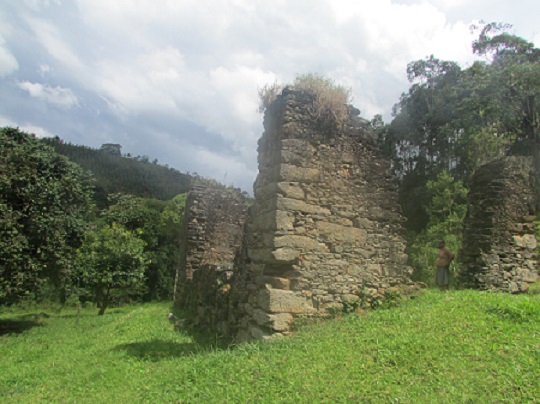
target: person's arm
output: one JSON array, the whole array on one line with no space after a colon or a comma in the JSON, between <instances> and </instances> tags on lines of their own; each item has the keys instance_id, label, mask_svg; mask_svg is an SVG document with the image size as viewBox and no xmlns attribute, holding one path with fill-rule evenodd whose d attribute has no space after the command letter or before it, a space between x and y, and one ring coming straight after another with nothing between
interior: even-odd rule
<instances>
[{"instance_id":1,"label":"person's arm","mask_svg":"<svg viewBox=\"0 0 540 404\"><path fill-rule=\"evenodd\" d=\"M446 252L448 257L450 261L453 261L455 257L455 256L449 249L445 247L446 248Z\"/></svg>"}]
</instances>

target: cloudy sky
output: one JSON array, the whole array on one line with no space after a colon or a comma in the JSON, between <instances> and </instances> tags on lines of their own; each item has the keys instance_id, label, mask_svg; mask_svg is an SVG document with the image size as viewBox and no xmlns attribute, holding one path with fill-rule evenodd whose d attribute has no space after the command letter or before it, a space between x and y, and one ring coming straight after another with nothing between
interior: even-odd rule
<instances>
[{"instance_id":1,"label":"cloudy sky","mask_svg":"<svg viewBox=\"0 0 540 404\"><path fill-rule=\"evenodd\" d=\"M323 74L353 89L354 104L367 119L380 112L389 121L391 107L408 87L405 70L407 63L434 54L437 58L456 61L464 68L472 62L470 25L480 20L513 23L513 33L540 44L540 5L537 0L85 0L0 0L0 126L15 126L41 136L58 136L73 143L98 148L104 143L120 143L124 153L148 156L183 172L195 172L250 192L257 172L257 141L262 133L262 117L258 112L258 89L267 83L292 81L297 74L314 72Z\"/></svg>"}]
</instances>

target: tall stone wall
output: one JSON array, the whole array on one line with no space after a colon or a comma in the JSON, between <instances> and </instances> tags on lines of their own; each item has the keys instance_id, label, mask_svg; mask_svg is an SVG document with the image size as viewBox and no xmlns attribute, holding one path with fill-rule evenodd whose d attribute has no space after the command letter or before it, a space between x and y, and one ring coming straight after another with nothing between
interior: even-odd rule
<instances>
[{"instance_id":1,"label":"tall stone wall","mask_svg":"<svg viewBox=\"0 0 540 404\"><path fill-rule=\"evenodd\" d=\"M183 221L183 235L180 250L180 264L176 275L174 299L175 306L189 314L192 325L205 328L222 333L226 333L227 313L226 313L228 289L234 270L233 262L242 244L248 204L247 198L237 190L203 182L199 182L192 185L187 199Z\"/></svg>"},{"instance_id":2,"label":"tall stone wall","mask_svg":"<svg viewBox=\"0 0 540 404\"><path fill-rule=\"evenodd\" d=\"M384 297L387 291L413 289L413 284L408 277L413 270L408 266L401 226L403 221L397 201L397 194L388 175L388 163L382 159L372 136L358 124L358 119L351 115L348 124L338 128L335 123L321 120L313 106L313 96L288 88L266 111L264 123L265 131L259 142L259 173L254 186L255 202L249 212L241 267L236 273L231 292L230 321L235 323L238 340L259 339L287 333L296 317L320 313L362 300L368 303Z\"/></svg>"},{"instance_id":3,"label":"tall stone wall","mask_svg":"<svg viewBox=\"0 0 540 404\"><path fill-rule=\"evenodd\" d=\"M469 193L468 210L464 223L463 247L461 257L463 263L461 275L463 284L475 288L514 293L527 291L529 282L535 282L538 278L538 257L536 253L537 245L534 228L536 198L534 190L535 184L531 158L522 157L510 157L489 163L477 170L472 179Z\"/></svg>"}]
</instances>

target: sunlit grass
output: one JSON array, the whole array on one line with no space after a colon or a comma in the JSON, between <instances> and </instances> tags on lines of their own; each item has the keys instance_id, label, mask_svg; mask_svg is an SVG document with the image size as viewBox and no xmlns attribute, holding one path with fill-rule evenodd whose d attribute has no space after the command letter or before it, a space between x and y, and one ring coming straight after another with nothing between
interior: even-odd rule
<instances>
[{"instance_id":1,"label":"sunlit grass","mask_svg":"<svg viewBox=\"0 0 540 404\"><path fill-rule=\"evenodd\" d=\"M170 305L158 304L112 309L103 316L97 316L95 310L83 310L78 321L75 312L64 311L36 321L27 313L13 312L0 315L0 321L25 321L36 324L19 333L10 333L0 336L2 367L0 374L0 397L2 402L308 402L534 402L540 395L540 295L515 296L467 291L429 292L397 308L347 316L303 327L291 337L273 342L248 344L223 349L182 332L175 332L166 317Z\"/></svg>"}]
</instances>

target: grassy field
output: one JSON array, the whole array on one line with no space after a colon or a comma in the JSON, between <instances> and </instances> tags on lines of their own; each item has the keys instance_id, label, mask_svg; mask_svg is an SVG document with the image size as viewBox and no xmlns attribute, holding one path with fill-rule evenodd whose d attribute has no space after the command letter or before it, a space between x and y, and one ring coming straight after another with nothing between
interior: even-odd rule
<instances>
[{"instance_id":1,"label":"grassy field","mask_svg":"<svg viewBox=\"0 0 540 404\"><path fill-rule=\"evenodd\" d=\"M29 312L4 310L0 314L0 403L60 402L121 403L149 402L254 403L288 402L293 403L336 402L449 403L538 402L540 398L540 294L515 296L467 291L429 292L396 308L343 317L302 327L292 337L265 343L246 344L225 349L174 330L165 317L169 309L168 304L151 304L110 310L103 316L96 316L96 309L82 311L78 320L75 311L64 310L56 314L45 310L51 317L36 320L34 315L44 309Z\"/></svg>"}]
</instances>

